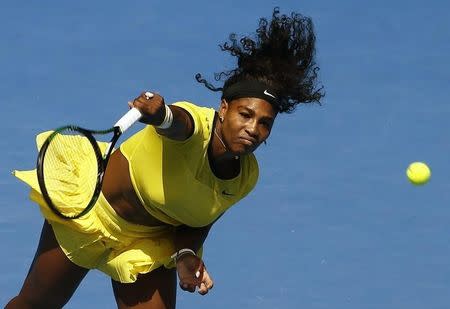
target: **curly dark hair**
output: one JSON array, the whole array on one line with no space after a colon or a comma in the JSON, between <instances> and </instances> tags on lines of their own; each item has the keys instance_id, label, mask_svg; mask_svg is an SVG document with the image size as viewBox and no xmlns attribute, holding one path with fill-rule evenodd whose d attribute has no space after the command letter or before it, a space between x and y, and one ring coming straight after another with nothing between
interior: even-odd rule
<instances>
[{"instance_id":1,"label":"curly dark hair","mask_svg":"<svg viewBox=\"0 0 450 309\"><path fill-rule=\"evenodd\" d=\"M266 84L276 91L278 98L276 109L281 113L292 113L299 103L320 103L320 99L324 96L323 86L317 87L317 75L319 68L314 61L315 51L315 37L313 24L310 18L294 12L289 16L280 13L278 6L273 11L272 17L270 21L265 18L260 19L255 38L246 35L238 40L235 33L230 34L229 41L219 46L222 50L230 53L233 57L237 57L237 68L214 74L216 82L225 79L223 87L216 87L207 81L199 73L195 76L198 82L202 83L209 89L213 91L222 91L239 81L246 80L257 80Z\"/></svg>"}]
</instances>

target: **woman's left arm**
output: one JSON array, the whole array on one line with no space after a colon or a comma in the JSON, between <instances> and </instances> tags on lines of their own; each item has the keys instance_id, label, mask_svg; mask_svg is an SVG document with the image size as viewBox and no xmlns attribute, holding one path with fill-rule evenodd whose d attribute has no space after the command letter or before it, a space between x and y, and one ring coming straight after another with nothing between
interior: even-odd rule
<instances>
[{"instance_id":1,"label":"woman's left arm","mask_svg":"<svg viewBox=\"0 0 450 309\"><path fill-rule=\"evenodd\" d=\"M192 254L187 250L181 250L184 249L189 249L196 252L201 248L213 224L199 228L193 228L185 225L177 227L175 241L175 245L177 252L181 252L178 257L175 258L180 287L185 291L194 292L198 286L198 291L201 295L205 295L213 286L213 282L209 275L201 258L196 255Z\"/></svg>"}]
</instances>

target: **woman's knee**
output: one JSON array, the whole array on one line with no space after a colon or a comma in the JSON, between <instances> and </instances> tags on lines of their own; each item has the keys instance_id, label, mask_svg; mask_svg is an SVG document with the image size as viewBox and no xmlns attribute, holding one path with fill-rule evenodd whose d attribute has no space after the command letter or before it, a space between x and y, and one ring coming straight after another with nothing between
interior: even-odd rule
<instances>
[{"instance_id":1,"label":"woman's knee","mask_svg":"<svg viewBox=\"0 0 450 309\"><path fill-rule=\"evenodd\" d=\"M67 303L69 299L61 299L57 297L42 297L38 295L29 295L21 293L14 298L4 307L7 309L42 309L46 308L50 309L57 308L61 308Z\"/></svg>"},{"instance_id":2,"label":"woman's knee","mask_svg":"<svg viewBox=\"0 0 450 309\"><path fill-rule=\"evenodd\" d=\"M24 282L19 295L12 299L9 304L10 308L60 308L68 302L79 285L89 270L76 265L67 258L56 241L52 228L48 223L44 223L37 251L29 271Z\"/></svg>"}]
</instances>

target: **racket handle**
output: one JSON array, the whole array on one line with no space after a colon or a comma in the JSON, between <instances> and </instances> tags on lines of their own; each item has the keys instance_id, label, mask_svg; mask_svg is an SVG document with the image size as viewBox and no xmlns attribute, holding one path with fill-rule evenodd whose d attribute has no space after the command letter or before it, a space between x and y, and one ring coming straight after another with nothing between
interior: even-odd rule
<instances>
[{"instance_id":1,"label":"racket handle","mask_svg":"<svg viewBox=\"0 0 450 309\"><path fill-rule=\"evenodd\" d=\"M132 126L135 122L139 120L142 116L141 112L137 109L135 108L131 108L125 115L120 118L114 126L120 128L121 133L125 132L126 130Z\"/></svg>"}]
</instances>

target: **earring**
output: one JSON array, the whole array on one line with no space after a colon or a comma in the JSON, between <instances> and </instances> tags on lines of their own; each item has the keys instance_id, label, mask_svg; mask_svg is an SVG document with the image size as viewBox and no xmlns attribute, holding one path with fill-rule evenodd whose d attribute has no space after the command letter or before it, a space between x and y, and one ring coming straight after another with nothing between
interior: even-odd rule
<instances>
[{"instance_id":1,"label":"earring","mask_svg":"<svg viewBox=\"0 0 450 309\"><path fill-rule=\"evenodd\" d=\"M224 117L223 116L219 116L220 122L223 122L224 121Z\"/></svg>"}]
</instances>

